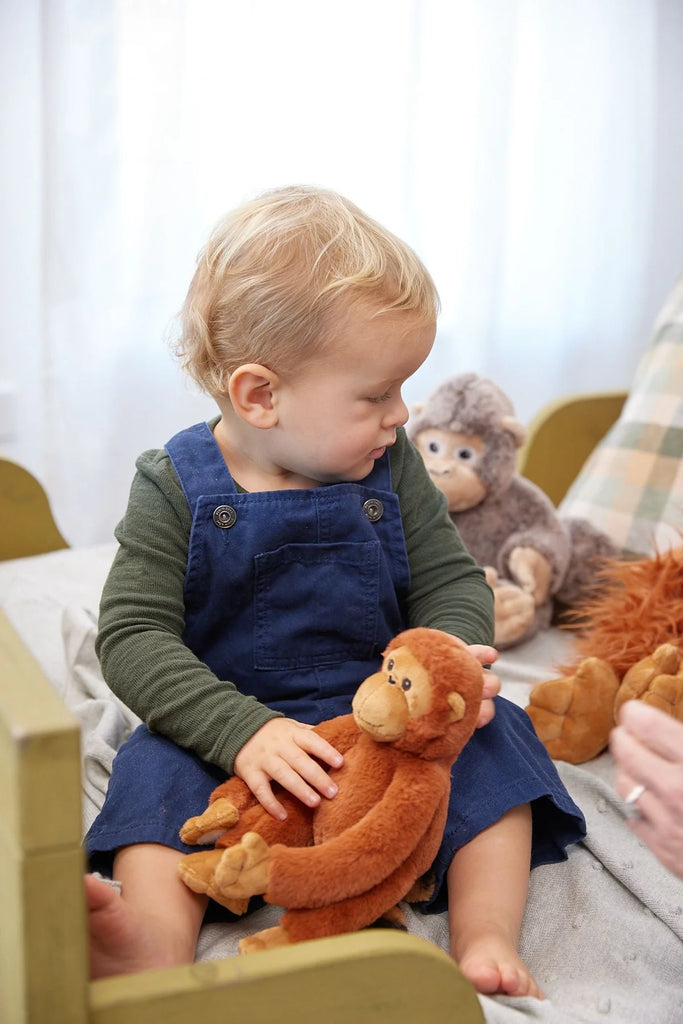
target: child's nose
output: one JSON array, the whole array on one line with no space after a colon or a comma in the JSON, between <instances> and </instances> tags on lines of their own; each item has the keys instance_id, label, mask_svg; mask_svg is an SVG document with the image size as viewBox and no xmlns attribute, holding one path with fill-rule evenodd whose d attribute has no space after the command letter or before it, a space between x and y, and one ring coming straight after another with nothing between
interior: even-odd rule
<instances>
[{"instance_id":1,"label":"child's nose","mask_svg":"<svg viewBox=\"0 0 683 1024\"><path fill-rule=\"evenodd\" d=\"M400 393L391 401L381 424L386 427L399 427L405 425L409 417L409 411Z\"/></svg>"}]
</instances>

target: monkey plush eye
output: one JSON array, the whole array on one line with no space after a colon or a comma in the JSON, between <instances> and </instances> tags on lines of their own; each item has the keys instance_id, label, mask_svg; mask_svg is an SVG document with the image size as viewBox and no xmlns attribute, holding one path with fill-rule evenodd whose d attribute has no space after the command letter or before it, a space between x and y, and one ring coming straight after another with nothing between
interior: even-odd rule
<instances>
[{"instance_id":1,"label":"monkey plush eye","mask_svg":"<svg viewBox=\"0 0 683 1024\"><path fill-rule=\"evenodd\" d=\"M440 455L443 450L443 446L441 442L437 440L431 440L427 446L428 450L431 454Z\"/></svg>"},{"instance_id":2,"label":"monkey plush eye","mask_svg":"<svg viewBox=\"0 0 683 1024\"><path fill-rule=\"evenodd\" d=\"M464 446L457 449L455 457L463 461L468 461L473 460L476 456L476 451L473 447Z\"/></svg>"},{"instance_id":3,"label":"monkey plush eye","mask_svg":"<svg viewBox=\"0 0 683 1024\"><path fill-rule=\"evenodd\" d=\"M406 691L410 689L412 685L411 680L407 678L404 678L401 685L403 690Z\"/></svg>"},{"instance_id":4,"label":"monkey plush eye","mask_svg":"<svg viewBox=\"0 0 683 1024\"><path fill-rule=\"evenodd\" d=\"M394 659L392 658L391 658L387 661L386 666L386 670L390 672L391 671L393 670L395 663Z\"/></svg>"}]
</instances>

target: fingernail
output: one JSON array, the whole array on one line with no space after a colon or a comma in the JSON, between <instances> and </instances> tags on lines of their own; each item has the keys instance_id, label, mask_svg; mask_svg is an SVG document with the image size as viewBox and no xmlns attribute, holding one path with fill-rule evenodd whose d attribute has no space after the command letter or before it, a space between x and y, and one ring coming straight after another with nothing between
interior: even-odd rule
<instances>
[{"instance_id":1,"label":"fingernail","mask_svg":"<svg viewBox=\"0 0 683 1024\"><path fill-rule=\"evenodd\" d=\"M338 791L338 787L333 784L327 788L326 793L327 797L330 798L334 797Z\"/></svg>"}]
</instances>

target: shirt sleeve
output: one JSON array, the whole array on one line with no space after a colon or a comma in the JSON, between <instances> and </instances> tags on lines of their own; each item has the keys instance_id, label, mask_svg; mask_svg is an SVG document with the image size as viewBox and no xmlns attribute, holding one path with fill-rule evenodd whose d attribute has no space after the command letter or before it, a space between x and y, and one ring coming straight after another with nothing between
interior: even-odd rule
<instances>
[{"instance_id":1,"label":"shirt sleeve","mask_svg":"<svg viewBox=\"0 0 683 1024\"><path fill-rule=\"evenodd\" d=\"M391 453L392 484L399 498L411 576L411 583L407 605L410 626L429 626L456 635L468 644L492 644L494 631L493 595L481 568L469 553L448 513L446 498L429 477L419 452L401 429Z\"/></svg>"},{"instance_id":2,"label":"shirt sleeve","mask_svg":"<svg viewBox=\"0 0 683 1024\"><path fill-rule=\"evenodd\" d=\"M183 593L192 516L169 458L164 450L144 453L138 460L126 514L116 530L119 547L103 591L96 648L105 680L113 692L151 728L232 774L235 757L245 742L267 721L281 715L239 691L231 681L219 678L183 643L184 619Z\"/></svg>"}]
</instances>

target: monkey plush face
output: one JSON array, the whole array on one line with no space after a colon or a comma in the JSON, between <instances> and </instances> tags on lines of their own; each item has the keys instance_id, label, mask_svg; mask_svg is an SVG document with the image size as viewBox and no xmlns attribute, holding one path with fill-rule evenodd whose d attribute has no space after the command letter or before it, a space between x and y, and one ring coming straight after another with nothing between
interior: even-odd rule
<instances>
[{"instance_id":1,"label":"monkey plush face","mask_svg":"<svg viewBox=\"0 0 683 1024\"><path fill-rule=\"evenodd\" d=\"M381 669L366 679L357 690L352 703L353 716L358 727L377 742L388 743L425 754L435 741L451 736L452 727L467 720L462 727L470 731L477 714L481 698L482 668L458 638L432 630L418 629L405 632L385 650Z\"/></svg>"},{"instance_id":2,"label":"monkey plush face","mask_svg":"<svg viewBox=\"0 0 683 1024\"><path fill-rule=\"evenodd\" d=\"M430 477L447 498L449 511L460 512L476 506L487 496L487 489L480 475L480 464L485 451L485 442L481 436L463 433L442 427L431 427L420 431L415 438L415 443L421 454Z\"/></svg>"},{"instance_id":3,"label":"monkey plush face","mask_svg":"<svg viewBox=\"0 0 683 1024\"><path fill-rule=\"evenodd\" d=\"M411 412L408 433L420 452L427 469L435 484L446 496L450 513L463 512L476 507L487 497L504 493L510 485L516 472L517 452L524 439L524 428L515 417L511 401L493 381L473 374L462 374L446 381L434 393L426 404L417 404Z\"/></svg>"}]
</instances>

